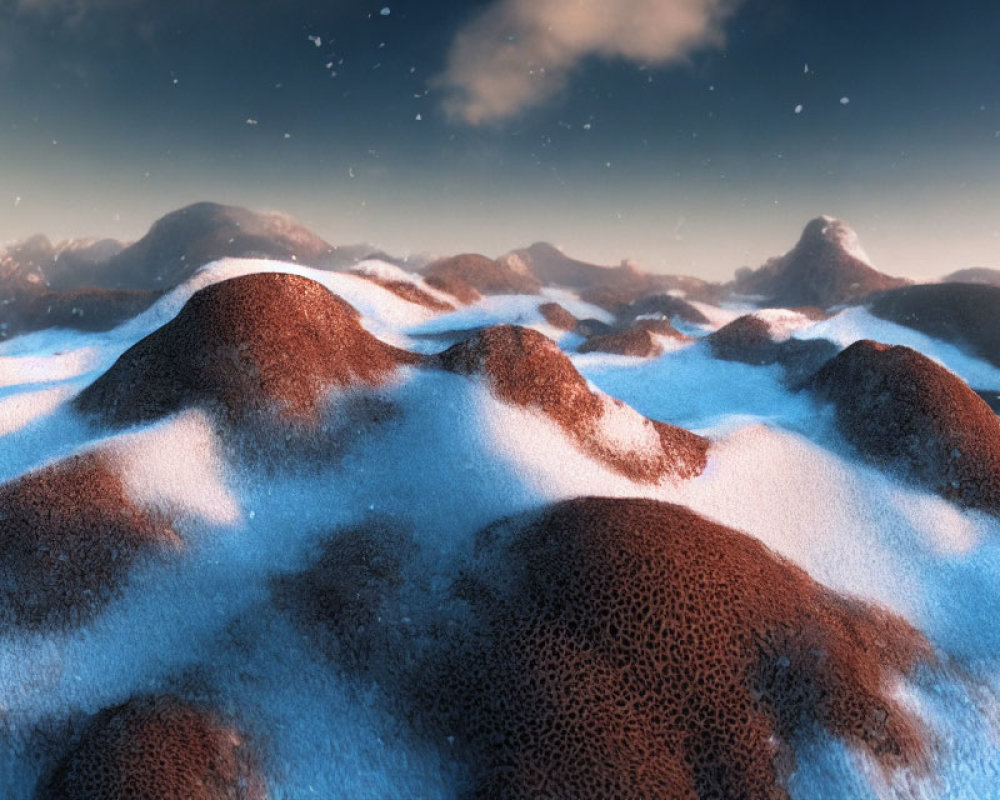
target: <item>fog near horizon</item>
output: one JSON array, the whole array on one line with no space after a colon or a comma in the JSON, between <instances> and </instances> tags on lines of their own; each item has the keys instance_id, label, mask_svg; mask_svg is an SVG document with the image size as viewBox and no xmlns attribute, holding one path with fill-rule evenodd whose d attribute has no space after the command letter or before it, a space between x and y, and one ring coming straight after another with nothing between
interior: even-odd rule
<instances>
[{"instance_id":1,"label":"fog near horizon","mask_svg":"<svg viewBox=\"0 0 1000 800\"><path fill-rule=\"evenodd\" d=\"M924 280L972 266L999 267L1000 57L991 39L1000 11L962 0L945 10L933 2L871 4L850 0L829 8L794 0L726 2L715 0L630 0L609 6L589 0L434 2L265 2L249 7L231 0L161 5L135 0L0 1L0 242L32 236L139 238L159 216L200 199L287 212L333 244L368 242L393 254L477 251L493 256L543 239L579 259L610 265L629 257L649 270L721 280L791 249L807 220L824 213L842 218L856 230L875 267L888 273Z\"/></svg>"}]
</instances>

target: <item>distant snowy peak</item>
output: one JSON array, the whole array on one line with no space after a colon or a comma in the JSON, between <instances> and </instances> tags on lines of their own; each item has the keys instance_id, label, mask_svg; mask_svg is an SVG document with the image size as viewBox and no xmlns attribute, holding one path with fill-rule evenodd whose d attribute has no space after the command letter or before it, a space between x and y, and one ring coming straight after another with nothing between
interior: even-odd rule
<instances>
[{"instance_id":1,"label":"distant snowy peak","mask_svg":"<svg viewBox=\"0 0 1000 800\"><path fill-rule=\"evenodd\" d=\"M792 307L799 306L814 306L822 308L858 301L873 293L906 285L906 281L888 276L874 269L855 232L844 221L828 216L819 216L808 223L795 247L783 256L773 258L756 271L740 271L730 287L737 293L761 297L767 305Z\"/></svg>"},{"instance_id":2,"label":"distant snowy peak","mask_svg":"<svg viewBox=\"0 0 1000 800\"><path fill-rule=\"evenodd\" d=\"M855 231L845 221L826 215L821 215L806 226L803 236L810 233L810 228L814 226L819 228L819 235L831 245L840 248L848 255L871 266L872 261L860 243L860 239Z\"/></svg>"}]
</instances>

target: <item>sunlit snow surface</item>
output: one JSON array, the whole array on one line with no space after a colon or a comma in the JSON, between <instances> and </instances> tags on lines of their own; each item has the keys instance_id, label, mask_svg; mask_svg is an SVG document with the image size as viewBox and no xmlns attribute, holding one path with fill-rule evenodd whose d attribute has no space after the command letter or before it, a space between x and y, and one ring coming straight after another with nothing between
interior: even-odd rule
<instances>
[{"instance_id":1,"label":"sunlit snow surface","mask_svg":"<svg viewBox=\"0 0 1000 800\"><path fill-rule=\"evenodd\" d=\"M789 785L794 798L996 798L1000 772L1000 522L966 511L864 465L835 431L829 411L783 387L781 368L716 361L705 343L697 341L650 361L603 355L571 355L575 364L594 386L652 418L693 429L713 439L707 470L688 484L637 485L583 454L555 423L534 412L502 405L478 379L409 367L379 396L397 410L388 421L351 438L323 465L290 462L278 471L245 462L197 409L115 435L89 427L70 410L68 402L131 345L174 317L194 292L213 282L261 270L293 272L318 280L358 308L369 331L400 346L433 351L447 343L420 337L509 321L538 328L570 350L580 341L548 327L537 308L554 299L579 317L609 317L562 291L543 297L498 297L440 316L360 278L272 262L233 260L213 264L133 320L106 334L43 331L0 344L0 479L5 481L71 453L99 448L109 456L136 503L175 514L182 551L136 570L125 589L94 621L67 635L0 635L0 798L28 800L45 761L47 736L65 730L66 721L144 692L181 690L192 681L209 688L214 704L235 716L262 745L271 798L455 798L460 776L441 747L415 740L379 688L333 670L270 600L271 579L304 568L324 534L380 514L408 522L422 555L408 567L410 612L415 618L434 609L471 550L475 531L503 515L582 494L654 497L688 505L702 514L748 532L831 587L886 605L919 626L939 649L943 667L897 689L936 735L934 764L929 776L900 774L891 779L837 741L820 738L803 747ZM772 314L786 336L828 339L842 346L862 337L910 345L938 360L977 388L1000 389L1000 370L945 344L851 308L822 323ZM608 423L607 440L646 446L644 421L622 410ZM716 327L739 313L722 308L709 315ZM400 279L394 268L369 265L375 274Z\"/></svg>"}]
</instances>

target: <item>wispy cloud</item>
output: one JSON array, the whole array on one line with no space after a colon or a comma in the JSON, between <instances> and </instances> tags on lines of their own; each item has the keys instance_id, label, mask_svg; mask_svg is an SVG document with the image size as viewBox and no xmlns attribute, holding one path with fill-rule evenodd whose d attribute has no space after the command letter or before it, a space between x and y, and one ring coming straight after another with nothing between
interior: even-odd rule
<instances>
[{"instance_id":1,"label":"wispy cloud","mask_svg":"<svg viewBox=\"0 0 1000 800\"><path fill-rule=\"evenodd\" d=\"M437 80L448 92L444 107L451 116L473 125L502 120L546 101L564 87L573 69L582 59L592 55L658 64L682 60L701 47L721 45L723 38L722 24L742 0L498 0L459 31L452 44L445 72Z\"/></svg>"}]
</instances>

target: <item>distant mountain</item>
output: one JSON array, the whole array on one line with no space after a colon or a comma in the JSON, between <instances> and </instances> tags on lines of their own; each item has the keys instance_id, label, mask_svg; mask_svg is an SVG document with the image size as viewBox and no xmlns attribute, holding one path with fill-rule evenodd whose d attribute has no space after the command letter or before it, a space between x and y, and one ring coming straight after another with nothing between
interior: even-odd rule
<instances>
[{"instance_id":1,"label":"distant mountain","mask_svg":"<svg viewBox=\"0 0 1000 800\"><path fill-rule=\"evenodd\" d=\"M426 266L424 272L426 282L435 289L449 293L464 303L473 302L481 295L500 294L537 294L542 284L521 261L507 256L494 260L479 254L467 253L437 260Z\"/></svg>"},{"instance_id":2,"label":"distant mountain","mask_svg":"<svg viewBox=\"0 0 1000 800\"><path fill-rule=\"evenodd\" d=\"M908 286L873 297L870 310L877 316L920 331L930 336L951 342L1000 367L1000 287L960 283L944 283Z\"/></svg>"},{"instance_id":3,"label":"distant mountain","mask_svg":"<svg viewBox=\"0 0 1000 800\"><path fill-rule=\"evenodd\" d=\"M988 285L1000 287L1000 269L987 268L983 267L978 267L959 270L948 275L941 279L941 283L967 283Z\"/></svg>"},{"instance_id":4,"label":"distant mountain","mask_svg":"<svg viewBox=\"0 0 1000 800\"><path fill-rule=\"evenodd\" d=\"M681 291L693 299L719 299L721 287L695 277L653 274L647 272L627 259L616 267L598 265L571 258L553 245L545 242L536 242L528 247L510 252L504 258L517 260L544 284L580 290L582 299L613 311L651 293L671 291Z\"/></svg>"},{"instance_id":5,"label":"distant mountain","mask_svg":"<svg viewBox=\"0 0 1000 800\"><path fill-rule=\"evenodd\" d=\"M907 281L883 274L872 267L854 231L843 221L822 215L808 222L796 246L783 256L773 258L755 271L740 271L729 286L734 293L761 297L765 305L786 307L815 306L822 308L857 301L870 294L907 285Z\"/></svg>"},{"instance_id":6,"label":"distant mountain","mask_svg":"<svg viewBox=\"0 0 1000 800\"><path fill-rule=\"evenodd\" d=\"M288 216L277 212L259 213L240 207L201 202L174 211L156 221L145 236L110 259L102 270L100 285L111 287L154 290L173 287L189 277L204 264L225 257L252 257L301 262L315 266L326 263L336 256L336 249Z\"/></svg>"}]
</instances>

